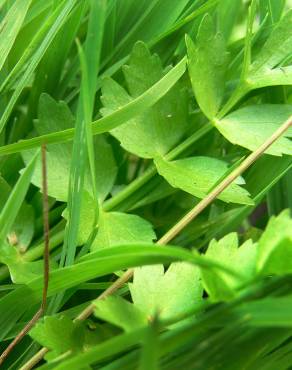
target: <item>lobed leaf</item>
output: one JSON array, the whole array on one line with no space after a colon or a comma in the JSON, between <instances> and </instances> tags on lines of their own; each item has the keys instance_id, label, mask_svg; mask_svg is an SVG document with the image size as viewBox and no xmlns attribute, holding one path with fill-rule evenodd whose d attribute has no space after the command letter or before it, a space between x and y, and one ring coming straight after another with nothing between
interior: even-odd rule
<instances>
[{"instance_id":1,"label":"lobed leaf","mask_svg":"<svg viewBox=\"0 0 292 370\"><path fill-rule=\"evenodd\" d=\"M51 196L62 201L67 201L68 197L68 193L70 170L70 165L72 154L72 143L58 144L48 145L47 150L48 193ZM61 129L68 129L73 126L74 118L67 105L63 102L58 103L52 99L49 95L43 94L40 99L39 106L39 115L38 119L35 123L35 127L38 133L42 135L55 132ZM99 199L102 200L108 195L113 185L117 170L113 154L112 149L103 136L99 136L94 139L95 149L95 169L97 174L96 179L96 185ZM41 161L39 160L36 166L36 170L32 179L33 184L40 187L42 179L41 168ZM92 189L89 170L87 168L85 180L85 189L92 197ZM22 155L26 163L32 156L35 151L24 151Z\"/></svg>"},{"instance_id":2,"label":"lobed leaf","mask_svg":"<svg viewBox=\"0 0 292 370\"><path fill-rule=\"evenodd\" d=\"M292 115L292 105L270 104L271 105L263 104L261 105L253 105L242 108L233 112L215 123L218 130L232 143L246 148L252 151L255 150L275 132L280 126L284 122ZM291 136L291 130L288 130L284 135L284 136L277 140L268 150L264 153L279 156L283 154L292 154L292 142L285 137Z\"/></svg>"},{"instance_id":3,"label":"lobed leaf","mask_svg":"<svg viewBox=\"0 0 292 370\"><path fill-rule=\"evenodd\" d=\"M198 198L204 198L212 188L228 171L228 166L226 162L215 158L205 157L192 157L169 162L162 158L155 158L155 164L160 175L162 175L173 187L181 189L193 195ZM232 184L219 195L218 199L229 202L244 204L253 204L253 201L250 199L248 191L238 185L244 183L243 178L238 178L234 184Z\"/></svg>"},{"instance_id":4,"label":"lobed leaf","mask_svg":"<svg viewBox=\"0 0 292 370\"><path fill-rule=\"evenodd\" d=\"M227 68L227 54L224 40L221 34L216 33L214 23L212 17L207 13L202 20L198 32L195 45L189 36L186 37L186 43L188 54L188 67L190 78L195 96L199 106L205 115L211 120L215 117L219 110L223 99L225 87L225 75Z\"/></svg>"},{"instance_id":5,"label":"lobed leaf","mask_svg":"<svg viewBox=\"0 0 292 370\"><path fill-rule=\"evenodd\" d=\"M150 109L143 114L136 117L125 124L111 131L112 135L118 139L123 147L130 152L145 158L152 158L157 155L162 155L168 152L182 137L186 130L187 106L186 94L178 83L156 104ZM161 62L157 55L151 55L145 44L139 42L134 47L130 58L129 65L124 67L124 73L130 95L118 83L108 78L104 83L102 89L102 100L104 108L101 109L102 116L107 116L129 103L134 99L140 96L164 76L164 72L162 68Z\"/></svg>"},{"instance_id":6,"label":"lobed leaf","mask_svg":"<svg viewBox=\"0 0 292 370\"><path fill-rule=\"evenodd\" d=\"M216 301L227 300L234 298L236 288L253 278L256 272L256 263L257 251L256 247L251 240L246 241L243 245L238 248L238 237L236 233L231 233L218 241L212 240L205 255L211 260L220 262L226 266L232 266L236 271L242 275L242 277L238 278L227 275L222 271L202 271L202 275L203 285L212 300Z\"/></svg>"},{"instance_id":7,"label":"lobed leaf","mask_svg":"<svg viewBox=\"0 0 292 370\"><path fill-rule=\"evenodd\" d=\"M285 209L279 216L271 218L267 226L267 227L259 241L257 264L257 270L262 274L268 275L273 274L283 274L291 272L292 244L292 222L290 216L289 211Z\"/></svg>"}]
</instances>

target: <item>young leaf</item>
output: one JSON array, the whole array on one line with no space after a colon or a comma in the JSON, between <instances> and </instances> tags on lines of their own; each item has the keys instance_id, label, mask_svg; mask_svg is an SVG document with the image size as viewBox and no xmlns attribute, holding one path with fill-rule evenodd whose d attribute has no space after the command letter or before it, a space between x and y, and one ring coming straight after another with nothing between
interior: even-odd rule
<instances>
[{"instance_id":1,"label":"young leaf","mask_svg":"<svg viewBox=\"0 0 292 370\"><path fill-rule=\"evenodd\" d=\"M73 323L71 319L65 315L60 317L45 317L43 322L38 322L36 326L30 331L30 336L39 343L47 347L52 351L49 355L50 360L51 359L65 352L69 351L78 352L83 349L85 333L85 329L83 325L79 323Z\"/></svg>"},{"instance_id":2,"label":"young leaf","mask_svg":"<svg viewBox=\"0 0 292 370\"><path fill-rule=\"evenodd\" d=\"M128 214L117 212L103 212L100 213L98 233L92 245L92 250L97 250L103 248L130 243L152 242L156 237L151 224L137 215Z\"/></svg>"},{"instance_id":3,"label":"young leaf","mask_svg":"<svg viewBox=\"0 0 292 370\"><path fill-rule=\"evenodd\" d=\"M271 105L264 105L248 106L240 109L228 115L224 118L215 122L217 129L232 143L244 147L252 151L255 150L277 130L281 124L287 120L292 115L292 105L279 105L275 104ZM291 141L284 137L280 137L269 149L267 149L265 153L279 156L283 154L292 154L292 145ZM288 130L284 136L291 136L291 130Z\"/></svg>"},{"instance_id":4,"label":"young leaf","mask_svg":"<svg viewBox=\"0 0 292 370\"><path fill-rule=\"evenodd\" d=\"M107 298L103 300L96 300L94 303L96 308L94 312L95 316L113 324L120 327L126 331L131 331L143 327L147 326L147 318L144 312L134 305L133 304L118 296L107 297Z\"/></svg>"},{"instance_id":5,"label":"young leaf","mask_svg":"<svg viewBox=\"0 0 292 370\"><path fill-rule=\"evenodd\" d=\"M43 261L37 261L29 262L25 260L25 255L21 254L15 247L8 244L4 242L0 249L0 262L5 264L8 267L11 279L14 284L26 284L38 277L42 276L43 270Z\"/></svg>"},{"instance_id":6,"label":"young leaf","mask_svg":"<svg viewBox=\"0 0 292 370\"><path fill-rule=\"evenodd\" d=\"M225 75L227 68L227 54L223 37L218 33L216 33L215 26L212 17L208 14L206 14L203 19L199 28L195 44L193 42L190 37L186 36L186 43L188 54L188 66L190 78L195 96L200 107L204 114L211 120L215 117L219 110L223 99L225 84Z\"/></svg>"},{"instance_id":7,"label":"young leaf","mask_svg":"<svg viewBox=\"0 0 292 370\"><path fill-rule=\"evenodd\" d=\"M259 241L257 263L257 270L261 273L266 275L291 273L292 269L292 265L291 261L292 257L292 221L288 210L284 210L279 216L271 218L265 231Z\"/></svg>"},{"instance_id":8,"label":"young leaf","mask_svg":"<svg viewBox=\"0 0 292 370\"><path fill-rule=\"evenodd\" d=\"M60 201L67 201L68 197L68 191L70 171L70 164L72 153L72 143L65 143L61 144L56 144L48 145L47 150L48 194ZM74 122L74 118L66 104L62 102L58 103L52 99L49 95L44 94L40 96L39 109L39 117L35 124L37 132L41 135L66 129L71 128ZM100 200L104 199L112 188L115 178L117 170L114 157L111 148L103 136L99 135L94 139L95 147L95 162L97 177L96 176L98 196ZM41 170L41 163L39 159L32 181L32 183L40 188L42 179ZM90 174L87 170L85 181L85 188L88 193L92 194ZM33 151L24 151L22 154L26 163L33 156Z\"/></svg>"},{"instance_id":9,"label":"young leaf","mask_svg":"<svg viewBox=\"0 0 292 370\"><path fill-rule=\"evenodd\" d=\"M167 153L181 138L184 134L186 129L187 103L185 92L178 83L156 104L144 113L132 119L125 124L111 131L112 135L116 137L125 149L141 157L152 158L157 155L162 155ZM102 101L104 106L101 110L102 116L107 116L132 101L132 99L138 97L146 91L164 76L164 72L160 60L157 55L151 55L148 49L143 43L139 42L134 46L129 65L124 67L124 72L129 91L131 96L117 83L110 79L105 79L102 90Z\"/></svg>"},{"instance_id":10,"label":"young leaf","mask_svg":"<svg viewBox=\"0 0 292 370\"><path fill-rule=\"evenodd\" d=\"M193 157L172 161L166 161L165 159L156 157L155 160L155 164L160 175L162 175L173 187L181 189L199 198L204 198L212 188L224 175L228 171L228 167L227 163L216 158L204 157ZM219 195L218 199L229 202L244 204L253 204L253 201L250 199L248 191L238 186L244 183L243 177L239 177L233 185L232 184Z\"/></svg>"},{"instance_id":11,"label":"young leaf","mask_svg":"<svg viewBox=\"0 0 292 370\"><path fill-rule=\"evenodd\" d=\"M69 168L72 149L72 145L67 143L62 145L52 145L47 147L47 161L48 183L48 194L58 200L66 201L68 194ZM73 126L74 118L66 104L62 102L60 103L55 102L49 95L44 94L40 96L39 105L38 119L35 123L35 128L39 134L44 134L57 131L61 129L66 129ZM39 159L36 166L36 169L32 178L32 183L40 188L42 183L42 168L41 159ZM33 149L32 151L26 151L22 153L23 158L26 164L28 162L34 153Z\"/></svg>"},{"instance_id":12,"label":"young leaf","mask_svg":"<svg viewBox=\"0 0 292 370\"><path fill-rule=\"evenodd\" d=\"M135 269L133 283L130 284L130 290L134 305L147 315L148 318L153 318L157 313L161 318L166 319L179 314L182 314L198 304L202 299L202 286L200 280L200 269L187 263L179 262L181 263L172 263L169 268L165 272L163 265L139 267Z\"/></svg>"},{"instance_id":13,"label":"young leaf","mask_svg":"<svg viewBox=\"0 0 292 370\"><path fill-rule=\"evenodd\" d=\"M236 233L231 233L218 241L214 240L210 243L205 255L210 260L215 261L219 261L227 267L228 266L242 275L242 278L237 278L218 270L202 270L202 275L203 285L212 300L215 301L228 300L234 297L236 288L253 277L256 271L256 257L257 249L250 239L238 248L238 237Z\"/></svg>"}]
</instances>

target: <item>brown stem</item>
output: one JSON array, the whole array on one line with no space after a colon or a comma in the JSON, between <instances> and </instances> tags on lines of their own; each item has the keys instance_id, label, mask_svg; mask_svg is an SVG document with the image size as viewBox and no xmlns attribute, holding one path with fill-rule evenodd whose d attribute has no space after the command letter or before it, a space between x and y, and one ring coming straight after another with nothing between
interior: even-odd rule
<instances>
[{"instance_id":1,"label":"brown stem","mask_svg":"<svg viewBox=\"0 0 292 370\"><path fill-rule=\"evenodd\" d=\"M203 199L192 209L159 240L155 243L159 245L164 245L171 241L175 237L197 216L233 182L237 178L259 158L276 140L280 138L285 131L292 125L292 115L288 120L281 125L279 129L275 131L273 135L266 140L258 149L253 152L233 171L221 182ZM99 296L97 298L98 300L106 298L114 293L126 283L130 280L133 275L134 269L129 269L120 277L107 289ZM29 370L41 360L48 351L48 348L43 348L24 366L19 370ZM93 312L95 307L93 303L92 303L77 316L74 321L78 320L82 321L89 317Z\"/></svg>"},{"instance_id":2,"label":"brown stem","mask_svg":"<svg viewBox=\"0 0 292 370\"><path fill-rule=\"evenodd\" d=\"M49 283L49 231L48 202L47 179L46 150L45 144L44 143L41 148L42 158L42 179L43 201L43 219L44 239L45 243L44 252L44 281L42 299L41 305L39 309L30 321L26 325L17 335L0 356L0 366L1 366L16 346L30 330L44 313L46 308L48 287Z\"/></svg>"}]
</instances>

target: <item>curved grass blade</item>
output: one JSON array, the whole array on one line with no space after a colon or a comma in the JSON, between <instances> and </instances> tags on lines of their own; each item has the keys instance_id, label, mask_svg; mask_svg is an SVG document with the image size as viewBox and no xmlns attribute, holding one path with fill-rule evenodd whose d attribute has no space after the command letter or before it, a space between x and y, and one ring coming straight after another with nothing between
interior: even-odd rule
<instances>
[{"instance_id":1,"label":"curved grass blade","mask_svg":"<svg viewBox=\"0 0 292 370\"><path fill-rule=\"evenodd\" d=\"M144 112L162 98L180 78L184 74L186 67L186 58L184 58L160 80L143 94L112 114L97 120L92 123L92 133L95 135L107 132L129 120L135 116ZM75 129L68 129L66 130L25 140L22 140L16 143L0 147L0 156L15 153L21 152L21 151L38 147L43 143L49 144L69 141L73 140Z\"/></svg>"},{"instance_id":2,"label":"curved grass blade","mask_svg":"<svg viewBox=\"0 0 292 370\"><path fill-rule=\"evenodd\" d=\"M5 16L0 24L0 33L1 37L0 46L0 53L1 57L0 64L0 71L3 66L17 36L20 30L29 7L32 0L16 0Z\"/></svg>"}]
</instances>

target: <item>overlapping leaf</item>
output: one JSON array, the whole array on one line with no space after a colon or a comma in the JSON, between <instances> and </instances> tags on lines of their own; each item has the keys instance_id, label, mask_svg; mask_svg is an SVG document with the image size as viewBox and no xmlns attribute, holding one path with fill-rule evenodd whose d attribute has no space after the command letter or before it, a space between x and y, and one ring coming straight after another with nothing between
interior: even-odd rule
<instances>
[{"instance_id":1,"label":"overlapping leaf","mask_svg":"<svg viewBox=\"0 0 292 370\"><path fill-rule=\"evenodd\" d=\"M116 137L125 149L141 157L152 158L157 155L162 155L166 153L181 139L184 134L186 129L187 103L185 92L178 83L156 104L151 108L141 115L132 119L125 124L111 131L112 135ZM101 111L104 116L108 115L117 110L138 96L142 94L163 77L164 73L160 60L157 55L151 55L148 49L143 43L139 42L135 46L131 55L129 65L124 68L125 77L130 94L121 86L113 80L107 78L104 82L102 90L102 100L104 107Z\"/></svg>"},{"instance_id":2,"label":"overlapping leaf","mask_svg":"<svg viewBox=\"0 0 292 370\"><path fill-rule=\"evenodd\" d=\"M135 269L133 282L130 286L131 295L135 306L141 311L145 313L149 319L153 319L156 314L160 317L166 319L179 314L183 314L200 303L202 299L202 286L200 280L200 270L196 267L186 263L173 263L165 272L164 265L139 267Z\"/></svg>"},{"instance_id":3,"label":"overlapping leaf","mask_svg":"<svg viewBox=\"0 0 292 370\"><path fill-rule=\"evenodd\" d=\"M49 195L59 200L67 201L70 170L70 164L72 153L72 143L65 143L59 144L48 145L47 152L48 188ZM45 94L40 97L39 112L39 118L35 123L36 129L39 134L44 134L58 131L61 129L67 129L73 126L74 119L68 107L62 102L58 103ZM100 200L104 199L112 188L116 174L116 166L111 147L110 147L105 138L101 136L97 136L94 141L95 145L97 182L97 186L98 196ZM32 181L36 186L41 187L41 163L39 159ZM87 172L85 182L85 188L89 194L92 194L89 171ZM23 156L26 163L31 158L33 151L24 151Z\"/></svg>"},{"instance_id":4,"label":"overlapping leaf","mask_svg":"<svg viewBox=\"0 0 292 370\"><path fill-rule=\"evenodd\" d=\"M215 301L219 300L229 300L235 296L235 289L256 275L256 263L257 251L256 247L251 240L246 241L242 246L238 247L238 237L236 233L231 233L218 241L214 240L210 243L207 251L205 255L212 260L219 261L226 266L230 266L243 276L240 278L233 277L221 271L212 270L206 271L202 271L203 286L208 293L211 299Z\"/></svg>"},{"instance_id":5,"label":"overlapping leaf","mask_svg":"<svg viewBox=\"0 0 292 370\"><path fill-rule=\"evenodd\" d=\"M227 163L216 158L204 157L193 157L169 162L161 158L155 158L155 162L158 172L174 187L179 188L199 198L204 198L212 188L224 175L228 171L228 167ZM226 202L231 202L245 204L253 204L252 200L250 199L248 191L238 186L244 183L243 177L239 177L233 185L232 184L220 194L218 198Z\"/></svg>"},{"instance_id":6,"label":"overlapping leaf","mask_svg":"<svg viewBox=\"0 0 292 370\"><path fill-rule=\"evenodd\" d=\"M292 222L288 210L282 212L279 216L271 218L268 225L259 242L258 250L257 267L258 271L264 274L280 274L291 273L292 269L291 258L292 260Z\"/></svg>"},{"instance_id":7,"label":"overlapping leaf","mask_svg":"<svg viewBox=\"0 0 292 370\"><path fill-rule=\"evenodd\" d=\"M156 237L151 224L142 218L136 215L128 214L117 212L102 212L100 215L98 233L92 245L92 250L97 250L102 248L131 243L152 242Z\"/></svg>"},{"instance_id":8,"label":"overlapping leaf","mask_svg":"<svg viewBox=\"0 0 292 370\"><path fill-rule=\"evenodd\" d=\"M225 75L227 68L227 53L225 47L225 43L222 35L216 32L214 23L212 17L208 14L206 14L201 23L196 40L195 45L189 36L186 37L186 42L188 54L188 65L190 78L195 96L200 107L204 114L210 119L214 118L218 112L222 102L224 94L225 82Z\"/></svg>"},{"instance_id":9,"label":"overlapping leaf","mask_svg":"<svg viewBox=\"0 0 292 370\"><path fill-rule=\"evenodd\" d=\"M235 111L219 121L216 121L216 126L221 133L231 142L244 147L252 151L257 149L262 144L292 115L292 105L279 105L275 104L271 105L262 104L264 105L248 106ZM292 154L292 143L287 137L291 136L291 128L266 151L267 154L275 155Z\"/></svg>"}]
</instances>

